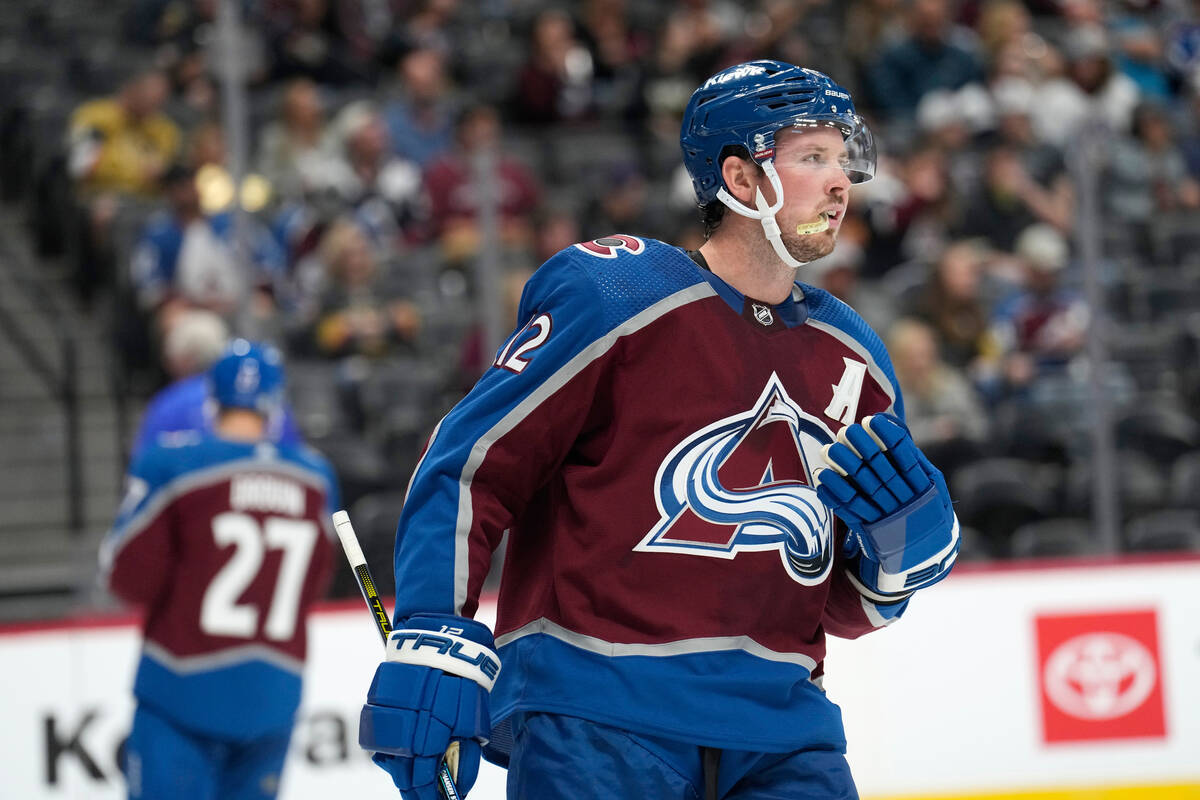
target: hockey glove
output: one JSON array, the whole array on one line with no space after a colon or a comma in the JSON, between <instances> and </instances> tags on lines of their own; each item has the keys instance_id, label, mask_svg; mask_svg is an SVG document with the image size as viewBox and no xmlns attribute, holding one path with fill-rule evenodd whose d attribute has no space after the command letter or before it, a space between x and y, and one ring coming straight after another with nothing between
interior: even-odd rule
<instances>
[{"instance_id":1,"label":"hockey glove","mask_svg":"<svg viewBox=\"0 0 1200 800\"><path fill-rule=\"evenodd\" d=\"M359 746L373 753L373 760L389 773L405 800L440 800L435 777L445 754L460 795L465 796L477 778L482 747L491 728L487 697L501 669L492 634L484 624L462 617L440 614L416 614L389 635L386 659L377 669L360 716ZM457 769L452 755L457 748Z\"/></svg>"},{"instance_id":2,"label":"hockey glove","mask_svg":"<svg viewBox=\"0 0 1200 800\"><path fill-rule=\"evenodd\" d=\"M850 554L854 560L851 576L862 594L877 602L899 602L917 589L936 583L947 575L958 553L959 529L944 478L915 445L906 426L895 416L882 414L866 417L861 424L848 425L839 432L837 441L823 449L828 468L819 470L815 478L818 497L846 523L853 535Z\"/></svg>"}]
</instances>

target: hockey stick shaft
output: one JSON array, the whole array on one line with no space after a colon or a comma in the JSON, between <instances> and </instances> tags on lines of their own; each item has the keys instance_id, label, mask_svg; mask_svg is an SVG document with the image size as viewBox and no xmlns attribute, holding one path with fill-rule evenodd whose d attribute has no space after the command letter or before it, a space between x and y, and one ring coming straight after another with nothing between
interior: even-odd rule
<instances>
[{"instance_id":1,"label":"hockey stick shaft","mask_svg":"<svg viewBox=\"0 0 1200 800\"><path fill-rule=\"evenodd\" d=\"M392 628L387 614L381 602L364 555L346 510L339 510L332 515L334 527L367 605L374 617L377 629L386 647ZM447 764L443 758L437 776L440 793L445 800L461 800Z\"/></svg>"}]
</instances>

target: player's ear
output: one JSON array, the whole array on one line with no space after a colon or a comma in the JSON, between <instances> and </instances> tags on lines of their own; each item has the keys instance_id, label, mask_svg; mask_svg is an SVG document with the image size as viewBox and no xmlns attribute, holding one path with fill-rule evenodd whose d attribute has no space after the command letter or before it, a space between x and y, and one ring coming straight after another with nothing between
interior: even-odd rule
<instances>
[{"instance_id":1,"label":"player's ear","mask_svg":"<svg viewBox=\"0 0 1200 800\"><path fill-rule=\"evenodd\" d=\"M721 168L722 176L728 192L744 204L754 206L754 192L759 184L760 169L750 160L736 155L730 155L723 160Z\"/></svg>"}]
</instances>

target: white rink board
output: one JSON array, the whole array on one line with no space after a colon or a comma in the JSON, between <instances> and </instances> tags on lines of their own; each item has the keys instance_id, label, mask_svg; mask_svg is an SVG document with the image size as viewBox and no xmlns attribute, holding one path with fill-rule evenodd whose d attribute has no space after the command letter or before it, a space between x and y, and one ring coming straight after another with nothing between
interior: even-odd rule
<instances>
[{"instance_id":1,"label":"white rink board","mask_svg":"<svg viewBox=\"0 0 1200 800\"><path fill-rule=\"evenodd\" d=\"M54 629L0 635L0 777L0 800L123 800L126 795L116 760L117 749L130 727L134 706L130 690L140 648L139 630L130 624ZM365 605L318 611L309 623L310 654L301 709L283 779L279 800L327 800L332 797L400 798L389 777L357 747L358 714L382 649L379 636ZM503 798L506 772L485 762L470 799ZM47 731L52 726L61 752L54 759ZM487 606L479 616L492 622L494 607Z\"/></svg>"},{"instance_id":2,"label":"white rink board","mask_svg":"<svg viewBox=\"0 0 1200 800\"><path fill-rule=\"evenodd\" d=\"M1200 783L1200 565L1200 560L1181 560L1175 563L960 572L915 596L904 618L893 626L855 641L830 640L825 689L843 709L852 768L864 796L937 792L965 794L1003 790L1180 783ZM1155 609L1161 655L1166 736L1043 744L1034 620L1038 614L1088 614Z\"/></svg>"},{"instance_id":3,"label":"white rink board","mask_svg":"<svg viewBox=\"0 0 1200 800\"><path fill-rule=\"evenodd\" d=\"M961 792L1200 781L1200 559L1181 562L1023 570L959 571L947 581L918 595L905 618L891 628L854 641L831 640L825 687L843 709L850 746L850 761L864 796ZM116 800L125 796L114 755L134 709L129 693L140 640L135 626L120 624L0 632L0 797L24 800ZM1045 744L1042 737L1035 615L1150 610L1157 615L1166 734L1132 739ZM349 604L317 613L310 626L311 656L303 708L284 779L281 800L398 798L386 774L372 765L356 746L358 711L380 653L379 639L364 608ZM471 800L503 798L504 772L486 764Z\"/></svg>"}]
</instances>

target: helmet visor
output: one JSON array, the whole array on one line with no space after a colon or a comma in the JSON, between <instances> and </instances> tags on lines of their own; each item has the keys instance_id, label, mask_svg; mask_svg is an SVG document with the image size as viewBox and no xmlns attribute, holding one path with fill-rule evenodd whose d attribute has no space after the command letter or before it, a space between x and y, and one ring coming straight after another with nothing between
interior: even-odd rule
<instances>
[{"instance_id":1,"label":"helmet visor","mask_svg":"<svg viewBox=\"0 0 1200 800\"><path fill-rule=\"evenodd\" d=\"M814 168L840 167L853 184L863 183L873 179L876 167L876 150L872 133L862 118L854 114L830 114L826 115L807 115L775 128L776 136L780 130L791 130L801 132L832 128L840 133L843 147L837 149L815 148L813 152L805 151L803 156L797 161L797 166L810 166Z\"/></svg>"}]
</instances>

